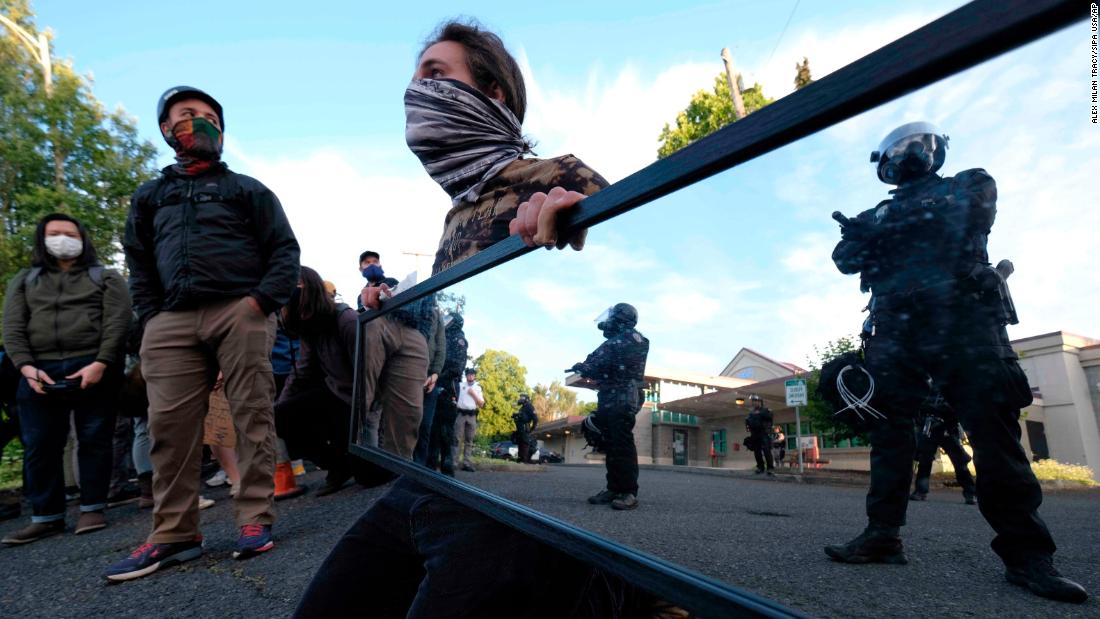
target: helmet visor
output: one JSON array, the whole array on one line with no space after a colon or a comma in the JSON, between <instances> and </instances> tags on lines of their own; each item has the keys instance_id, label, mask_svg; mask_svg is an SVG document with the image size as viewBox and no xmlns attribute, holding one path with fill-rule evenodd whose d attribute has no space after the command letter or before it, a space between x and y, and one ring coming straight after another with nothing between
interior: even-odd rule
<instances>
[{"instance_id":1,"label":"helmet visor","mask_svg":"<svg viewBox=\"0 0 1100 619\"><path fill-rule=\"evenodd\" d=\"M895 142L888 147L882 155L888 160L897 160L905 157L914 155L919 156L924 155L931 156L937 148L936 138L933 134L923 133L908 136L900 139Z\"/></svg>"},{"instance_id":2,"label":"helmet visor","mask_svg":"<svg viewBox=\"0 0 1100 619\"><path fill-rule=\"evenodd\" d=\"M593 322L597 324L602 323L608 321L611 315L613 310L613 306L609 307L596 317Z\"/></svg>"}]
</instances>

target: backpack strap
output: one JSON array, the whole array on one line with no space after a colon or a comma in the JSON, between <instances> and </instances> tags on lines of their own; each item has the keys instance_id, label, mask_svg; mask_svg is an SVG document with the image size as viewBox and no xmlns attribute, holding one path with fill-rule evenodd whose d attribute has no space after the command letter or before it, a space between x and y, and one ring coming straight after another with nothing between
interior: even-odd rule
<instances>
[{"instance_id":1,"label":"backpack strap","mask_svg":"<svg viewBox=\"0 0 1100 619\"><path fill-rule=\"evenodd\" d=\"M104 288L104 275L105 267L101 265L93 265L87 269L87 273L94 284L101 290ZM24 286L30 286L37 280L43 269L40 265L30 269L24 279Z\"/></svg>"},{"instance_id":2,"label":"backpack strap","mask_svg":"<svg viewBox=\"0 0 1100 619\"><path fill-rule=\"evenodd\" d=\"M40 266L36 266L31 268L26 275L24 279L24 286L28 286L33 284L37 279L41 273L44 268Z\"/></svg>"}]
</instances>

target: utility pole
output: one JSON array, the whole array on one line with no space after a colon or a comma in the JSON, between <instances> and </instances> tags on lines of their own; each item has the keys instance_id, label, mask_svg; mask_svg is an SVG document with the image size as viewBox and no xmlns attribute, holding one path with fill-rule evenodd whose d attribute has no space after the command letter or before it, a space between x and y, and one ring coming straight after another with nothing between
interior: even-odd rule
<instances>
[{"instance_id":1,"label":"utility pole","mask_svg":"<svg viewBox=\"0 0 1100 619\"><path fill-rule=\"evenodd\" d=\"M14 21L4 15L0 15L0 23L7 27L27 48L43 70L44 90L47 99L52 98L52 65L49 47L49 39L46 32L38 32L36 37L32 37L30 33L21 27ZM56 128L51 127L49 133L53 145L55 185L59 193L63 191L63 157L58 146L58 136Z\"/></svg>"},{"instance_id":2,"label":"utility pole","mask_svg":"<svg viewBox=\"0 0 1100 619\"><path fill-rule=\"evenodd\" d=\"M734 71L731 54L728 48L723 48L721 52L721 56L724 62L726 77L734 107L736 118L738 121L746 116L746 112L744 104Z\"/></svg>"},{"instance_id":3,"label":"utility pole","mask_svg":"<svg viewBox=\"0 0 1100 619\"><path fill-rule=\"evenodd\" d=\"M420 253L413 251L403 251L402 255L414 256L415 260L416 267L417 277L418 282L422 280L422 275L420 269L420 258L425 257L431 257L433 254L424 253Z\"/></svg>"}]
</instances>

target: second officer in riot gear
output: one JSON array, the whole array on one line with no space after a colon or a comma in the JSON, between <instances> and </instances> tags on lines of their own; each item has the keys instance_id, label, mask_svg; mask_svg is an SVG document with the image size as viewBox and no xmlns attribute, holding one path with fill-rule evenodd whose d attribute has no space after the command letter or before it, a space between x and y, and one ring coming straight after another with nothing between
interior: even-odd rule
<instances>
[{"instance_id":1,"label":"second officer in riot gear","mask_svg":"<svg viewBox=\"0 0 1100 619\"><path fill-rule=\"evenodd\" d=\"M512 417L516 428L512 438L518 449L518 462L523 463L530 463L532 454L537 450L537 440L533 433L538 423L537 415L528 395L520 394L517 404L520 408Z\"/></svg>"},{"instance_id":2,"label":"second officer in riot gear","mask_svg":"<svg viewBox=\"0 0 1100 619\"><path fill-rule=\"evenodd\" d=\"M596 321L606 340L584 362L575 364L571 370L595 382L598 393L598 408L585 422L584 431L587 440L606 455L606 489L587 499L594 504L609 504L617 510L634 509L638 504L638 465L633 433L636 414L642 405L645 366L650 342L635 329L638 319L637 310L629 304L619 303L604 312Z\"/></svg>"},{"instance_id":3,"label":"second officer in riot gear","mask_svg":"<svg viewBox=\"0 0 1100 619\"><path fill-rule=\"evenodd\" d=\"M773 476L774 463L772 451L772 442L771 433L773 429L774 421L773 413L764 404L763 399L758 395L754 394L749 397L752 409L746 420L746 429L751 433L749 438L756 462L756 474L762 474L766 471L769 476Z\"/></svg>"},{"instance_id":4,"label":"second officer in riot gear","mask_svg":"<svg viewBox=\"0 0 1100 619\"><path fill-rule=\"evenodd\" d=\"M962 445L962 435L956 415L946 403L940 393L935 389L924 401L918 420L918 431L915 458L918 464L914 484L914 490L909 500L925 500L928 494L932 466L937 450L942 448L951 461L966 504L975 504L975 481L968 468L971 458Z\"/></svg>"},{"instance_id":5,"label":"second officer in riot gear","mask_svg":"<svg viewBox=\"0 0 1100 619\"><path fill-rule=\"evenodd\" d=\"M997 188L993 179L984 169L971 169L947 178L935 174L944 161L948 138L929 123L908 123L891 132L872 156L881 181L897 186L889 198L851 220L836 212L833 217L842 224L842 239L831 256L842 274L860 273L862 290L872 292L871 331L864 341L864 363L873 378L873 407L886 416L869 430L871 446L871 483L866 503L868 527L849 543L825 547L826 554L834 560L852 563L907 563L898 529L905 523L915 443L913 417L928 392L927 380L930 376L960 420L973 446L978 474L977 494L980 511L997 534L991 545L1006 566L1005 579L1044 597L1082 603L1088 596L1081 586L1060 576L1053 566L1054 541L1037 511L1043 494L1020 442L1019 413L1032 399L1029 384L1010 345L1004 325L1016 319L1003 277L989 263L986 244L996 213Z\"/></svg>"}]
</instances>

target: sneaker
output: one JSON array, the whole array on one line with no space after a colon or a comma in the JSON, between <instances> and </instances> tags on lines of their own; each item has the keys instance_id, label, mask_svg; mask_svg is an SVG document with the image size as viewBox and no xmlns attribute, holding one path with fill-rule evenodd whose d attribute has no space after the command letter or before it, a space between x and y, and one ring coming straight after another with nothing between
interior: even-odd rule
<instances>
[{"instance_id":1,"label":"sneaker","mask_svg":"<svg viewBox=\"0 0 1100 619\"><path fill-rule=\"evenodd\" d=\"M241 532L237 542L237 548L233 553L233 559L245 559L267 551L274 547L271 529L271 525L249 524L241 527Z\"/></svg>"},{"instance_id":2,"label":"sneaker","mask_svg":"<svg viewBox=\"0 0 1100 619\"><path fill-rule=\"evenodd\" d=\"M203 554L203 544L201 536L192 541L172 543L145 543L139 547L125 559L111 566L104 572L104 576L108 581L119 582L136 579L145 576L163 568L197 558Z\"/></svg>"},{"instance_id":3,"label":"sneaker","mask_svg":"<svg viewBox=\"0 0 1100 619\"><path fill-rule=\"evenodd\" d=\"M205 481L205 484L209 487L217 487L225 485L229 483L228 477L224 470L219 470L214 475Z\"/></svg>"},{"instance_id":4,"label":"sneaker","mask_svg":"<svg viewBox=\"0 0 1100 619\"><path fill-rule=\"evenodd\" d=\"M970 494L966 494L968 495L964 495L964 503L968 505L973 505L977 504L977 500L975 496Z\"/></svg>"},{"instance_id":5,"label":"sneaker","mask_svg":"<svg viewBox=\"0 0 1100 619\"><path fill-rule=\"evenodd\" d=\"M860 564L866 563L907 564L907 558L904 553L898 527L888 527L868 526L861 534L846 544L825 546L825 553L832 559L840 562Z\"/></svg>"},{"instance_id":6,"label":"sneaker","mask_svg":"<svg viewBox=\"0 0 1100 619\"><path fill-rule=\"evenodd\" d=\"M927 495L928 494L914 491L909 497L909 501L924 501L927 499Z\"/></svg>"},{"instance_id":7,"label":"sneaker","mask_svg":"<svg viewBox=\"0 0 1100 619\"><path fill-rule=\"evenodd\" d=\"M63 519L50 522L32 523L25 527L14 532L3 538L0 542L9 545L19 545L29 543L47 537L58 534L63 533L65 529L65 523Z\"/></svg>"},{"instance_id":8,"label":"sneaker","mask_svg":"<svg viewBox=\"0 0 1100 619\"><path fill-rule=\"evenodd\" d=\"M206 498L207 497L200 496L198 499L198 509L203 510L213 506L216 502L212 499Z\"/></svg>"},{"instance_id":9,"label":"sneaker","mask_svg":"<svg viewBox=\"0 0 1100 619\"><path fill-rule=\"evenodd\" d=\"M609 504L616 498L617 494L610 491L610 490L605 489L587 499L590 504L598 505L605 504Z\"/></svg>"},{"instance_id":10,"label":"sneaker","mask_svg":"<svg viewBox=\"0 0 1100 619\"><path fill-rule=\"evenodd\" d=\"M1027 559L1023 563L1012 566L1006 565L1005 577L1008 582L1028 589L1033 593L1039 596L1059 601L1078 603L1084 603L1088 598L1087 591L1079 584L1063 577L1053 566L1052 557L1048 556L1039 556Z\"/></svg>"},{"instance_id":11,"label":"sneaker","mask_svg":"<svg viewBox=\"0 0 1100 619\"><path fill-rule=\"evenodd\" d=\"M612 508L616 510L631 510L637 508L639 502L634 494L628 493L622 493L617 495L610 503Z\"/></svg>"},{"instance_id":12,"label":"sneaker","mask_svg":"<svg viewBox=\"0 0 1100 619\"><path fill-rule=\"evenodd\" d=\"M106 528L107 524L105 517L102 511L91 511L89 512L82 512L79 517L74 533L78 535Z\"/></svg>"}]
</instances>

